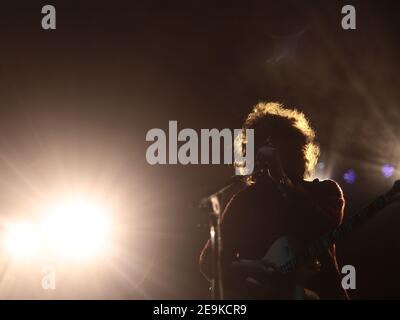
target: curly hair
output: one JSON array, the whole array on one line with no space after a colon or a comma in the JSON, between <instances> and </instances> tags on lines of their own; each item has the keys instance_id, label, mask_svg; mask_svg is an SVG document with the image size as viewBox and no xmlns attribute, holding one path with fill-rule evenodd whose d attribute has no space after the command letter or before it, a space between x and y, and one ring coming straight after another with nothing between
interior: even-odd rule
<instances>
[{"instance_id":1,"label":"curly hair","mask_svg":"<svg viewBox=\"0 0 400 320\"><path fill-rule=\"evenodd\" d=\"M293 159L286 159L289 165L296 164L297 174L303 178L309 177L312 173L318 160L320 150L318 145L315 141L315 132L311 127L309 122L303 113L295 109L291 109L285 108L282 104L273 102L264 103L260 101L253 109L247 117L243 125L243 133L235 143L240 143L241 145L246 144L245 129L254 129L255 135L255 142L254 147L255 153L262 146L271 143L278 148L280 152L287 151L285 154L286 158L290 157Z\"/></svg>"}]
</instances>

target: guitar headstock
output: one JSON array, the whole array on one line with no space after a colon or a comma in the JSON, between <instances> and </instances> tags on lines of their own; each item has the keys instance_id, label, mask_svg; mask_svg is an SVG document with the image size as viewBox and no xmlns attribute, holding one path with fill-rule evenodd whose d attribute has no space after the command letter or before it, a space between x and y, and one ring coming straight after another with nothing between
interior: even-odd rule
<instances>
[{"instance_id":1,"label":"guitar headstock","mask_svg":"<svg viewBox=\"0 0 400 320\"><path fill-rule=\"evenodd\" d=\"M385 196L386 200L390 203L393 202L400 201L400 180L396 180L392 188L387 192Z\"/></svg>"}]
</instances>

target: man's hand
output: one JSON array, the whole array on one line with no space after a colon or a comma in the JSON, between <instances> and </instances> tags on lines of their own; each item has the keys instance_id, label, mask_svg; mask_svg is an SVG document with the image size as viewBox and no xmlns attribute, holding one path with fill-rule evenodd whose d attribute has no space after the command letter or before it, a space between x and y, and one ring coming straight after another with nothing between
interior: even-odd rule
<instances>
[{"instance_id":1,"label":"man's hand","mask_svg":"<svg viewBox=\"0 0 400 320\"><path fill-rule=\"evenodd\" d=\"M318 273L320 272L321 268L321 264L316 258L314 261L301 267L296 273L296 285L305 286L310 279Z\"/></svg>"}]
</instances>

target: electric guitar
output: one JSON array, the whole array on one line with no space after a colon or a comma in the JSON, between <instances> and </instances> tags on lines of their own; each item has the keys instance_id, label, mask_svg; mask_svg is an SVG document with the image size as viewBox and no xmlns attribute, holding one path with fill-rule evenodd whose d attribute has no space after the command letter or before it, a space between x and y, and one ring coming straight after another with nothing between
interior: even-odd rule
<instances>
[{"instance_id":1,"label":"electric guitar","mask_svg":"<svg viewBox=\"0 0 400 320\"><path fill-rule=\"evenodd\" d=\"M267 273L273 271L284 275L298 270L309 263L328 250L331 246L351 232L354 228L360 225L390 204L400 200L400 180L397 180L392 188L386 193L380 196L360 211L348 217L337 227L323 236L309 244L303 252L295 252L290 244L290 238L284 236L277 239L270 248L265 256L260 260L239 260L239 262L235 262L236 266L249 270L265 271ZM300 286L296 286L291 295L293 299L310 299L317 298L316 294ZM273 286L264 291L272 295L274 291ZM258 281L249 276L248 281ZM272 270L269 265L274 265Z\"/></svg>"}]
</instances>

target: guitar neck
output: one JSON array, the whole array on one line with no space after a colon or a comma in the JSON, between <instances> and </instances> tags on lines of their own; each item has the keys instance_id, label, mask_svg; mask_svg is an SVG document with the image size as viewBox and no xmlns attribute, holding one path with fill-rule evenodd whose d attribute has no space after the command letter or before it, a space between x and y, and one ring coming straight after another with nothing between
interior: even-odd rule
<instances>
[{"instance_id":1,"label":"guitar neck","mask_svg":"<svg viewBox=\"0 0 400 320\"><path fill-rule=\"evenodd\" d=\"M308 245L301 255L298 255L291 259L279 268L282 273L287 273L295 270L301 265L325 252L335 243L340 240L349 233L356 227L360 225L382 209L386 207L387 203L385 196L382 195L360 211L344 220L340 225L317 240Z\"/></svg>"}]
</instances>

